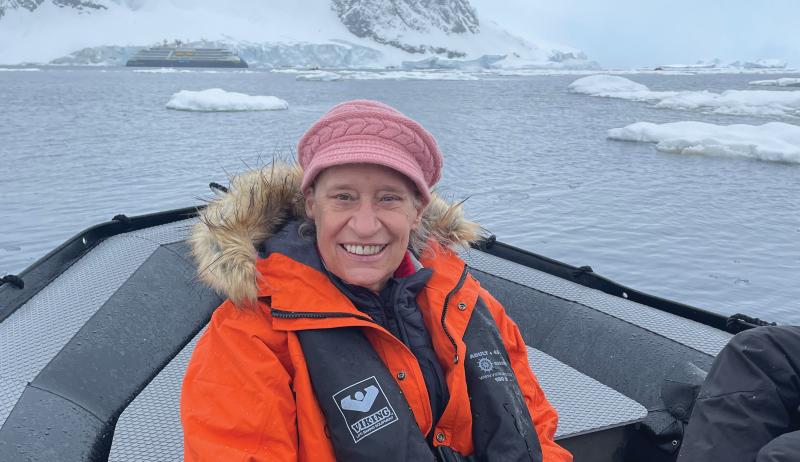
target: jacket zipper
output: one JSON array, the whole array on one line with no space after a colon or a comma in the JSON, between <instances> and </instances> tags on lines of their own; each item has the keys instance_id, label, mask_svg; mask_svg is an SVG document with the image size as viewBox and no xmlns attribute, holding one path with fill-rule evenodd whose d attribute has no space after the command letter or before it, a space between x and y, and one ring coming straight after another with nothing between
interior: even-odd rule
<instances>
[{"instance_id":1,"label":"jacket zipper","mask_svg":"<svg viewBox=\"0 0 800 462\"><path fill-rule=\"evenodd\" d=\"M448 309L448 306L451 296L461 289L466 279L467 273L467 267L465 264L464 269L456 286L449 292L445 298L444 303L441 321L441 324L444 331L454 348L454 364L458 364L459 360L458 348L453 336L449 332L446 326L445 321Z\"/></svg>"},{"instance_id":2,"label":"jacket zipper","mask_svg":"<svg viewBox=\"0 0 800 462\"><path fill-rule=\"evenodd\" d=\"M345 318L350 317L376 324L375 321L370 318L365 316L361 316L349 313L339 312L329 312L325 313L313 312L302 312L286 311L272 308L271 312L274 317L286 319L294 319L309 318L313 319L336 318Z\"/></svg>"}]
</instances>

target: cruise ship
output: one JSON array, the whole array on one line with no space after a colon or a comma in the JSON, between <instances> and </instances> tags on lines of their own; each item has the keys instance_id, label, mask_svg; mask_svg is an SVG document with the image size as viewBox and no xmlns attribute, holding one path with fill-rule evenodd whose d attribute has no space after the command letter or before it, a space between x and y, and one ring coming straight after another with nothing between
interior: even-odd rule
<instances>
[{"instance_id":1,"label":"cruise ship","mask_svg":"<svg viewBox=\"0 0 800 462\"><path fill-rule=\"evenodd\" d=\"M221 48L200 48L160 46L141 50L128 60L125 66L132 67L213 67L236 68L248 68L247 63L237 55L228 50Z\"/></svg>"}]
</instances>

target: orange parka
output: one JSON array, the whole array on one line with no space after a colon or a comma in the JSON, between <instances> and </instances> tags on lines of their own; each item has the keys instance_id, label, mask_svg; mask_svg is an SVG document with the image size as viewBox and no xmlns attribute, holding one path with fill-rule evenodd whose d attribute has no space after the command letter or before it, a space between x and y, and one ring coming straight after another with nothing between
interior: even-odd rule
<instances>
[{"instance_id":1,"label":"orange parka","mask_svg":"<svg viewBox=\"0 0 800 462\"><path fill-rule=\"evenodd\" d=\"M462 338L479 298L487 308L499 332L537 434L544 462L571 462L572 456L553 441L558 415L546 399L529 366L525 344L515 323L507 316L502 306L469 275L464 279L464 262L442 243L451 243L459 237L470 236L469 224L458 211L435 199L427 222L433 237L421 254L420 263L434 272L416 299L445 375L450 400L434 428L426 385L414 354L398 339L356 309L324 274L280 251L258 257L251 243L265 239L253 222L265 227L267 234L279 229L298 193L290 186L299 178L296 169L279 165L234 180L231 192L205 210L203 218L192 234L191 243L201 271L201 278L231 297L218 308L196 347L184 378L181 406L186 461L335 461L334 449L327 433L325 418L315 395L298 331L358 326L398 385L423 436L433 431L433 445L446 445L463 455L473 454L472 415L465 376L466 346ZM303 312L303 317L285 315Z\"/></svg>"}]
</instances>

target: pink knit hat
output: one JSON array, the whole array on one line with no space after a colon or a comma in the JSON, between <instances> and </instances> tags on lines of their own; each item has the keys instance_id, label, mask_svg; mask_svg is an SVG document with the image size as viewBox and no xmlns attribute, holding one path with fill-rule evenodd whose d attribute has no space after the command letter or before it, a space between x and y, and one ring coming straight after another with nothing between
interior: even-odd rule
<instances>
[{"instance_id":1,"label":"pink knit hat","mask_svg":"<svg viewBox=\"0 0 800 462\"><path fill-rule=\"evenodd\" d=\"M305 191L325 168L343 164L365 163L382 165L398 171L413 181L420 193L424 204L430 203L430 188L441 178L442 156L432 135L419 124L388 105L371 100L353 100L335 106L329 111L307 131L298 143L298 160L304 171L300 190Z\"/></svg>"}]
</instances>

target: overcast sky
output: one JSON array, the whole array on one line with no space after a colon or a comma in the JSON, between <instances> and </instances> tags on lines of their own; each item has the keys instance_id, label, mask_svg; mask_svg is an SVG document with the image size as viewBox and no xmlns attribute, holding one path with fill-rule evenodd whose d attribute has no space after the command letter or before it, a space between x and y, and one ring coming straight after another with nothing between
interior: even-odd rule
<instances>
[{"instance_id":1,"label":"overcast sky","mask_svg":"<svg viewBox=\"0 0 800 462\"><path fill-rule=\"evenodd\" d=\"M800 66L800 0L508 0L471 0L481 17L496 16L501 23L527 37L562 43L581 49L592 59L611 67L651 66L661 64L687 63L718 58L727 61L772 58L784 59L794 66Z\"/></svg>"}]
</instances>

